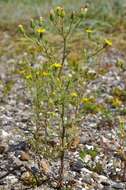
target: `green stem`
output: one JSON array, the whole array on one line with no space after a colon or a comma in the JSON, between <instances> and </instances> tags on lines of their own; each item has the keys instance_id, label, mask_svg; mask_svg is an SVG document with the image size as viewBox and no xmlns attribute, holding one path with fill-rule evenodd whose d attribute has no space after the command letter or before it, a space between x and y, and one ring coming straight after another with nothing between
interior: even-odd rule
<instances>
[{"instance_id":1,"label":"green stem","mask_svg":"<svg viewBox=\"0 0 126 190\"><path fill-rule=\"evenodd\" d=\"M61 68L60 68L58 76L60 77L63 69L66 57L66 53L67 43L66 42L67 38L65 36L63 39L63 52L61 64Z\"/></svg>"},{"instance_id":2,"label":"green stem","mask_svg":"<svg viewBox=\"0 0 126 190\"><path fill-rule=\"evenodd\" d=\"M65 111L64 107L64 103L63 101L62 106L61 121L62 125L61 123L62 128L61 143L61 151L60 162L59 177L59 182L58 186L61 187L63 186L63 182L64 172L64 162L65 148L65 133L66 133L64 121L64 117Z\"/></svg>"},{"instance_id":3,"label":"green stem","mask_svg":"<svg viewBox=\"0 0 126 190\"><path fill-rule=\"evenodd\" d=\"M103 47L99 49L91 55L88 56L88 58L91 58L95 56L99 53L105 48Z\"/></svg>"}]
</instances>

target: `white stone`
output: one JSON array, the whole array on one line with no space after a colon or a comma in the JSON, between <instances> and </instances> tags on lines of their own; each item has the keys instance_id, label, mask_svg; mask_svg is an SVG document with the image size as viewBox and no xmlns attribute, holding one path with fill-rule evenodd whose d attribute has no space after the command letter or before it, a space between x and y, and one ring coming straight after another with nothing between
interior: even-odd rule
<instances>
[{"instance_id":1,"label":"white stone","mask_svg":"<svg viewBox=\"0 0 126 190\"><path fill-rule=\"evenodd\" d=\"M9 175L11 176L7 176L7 180L12 184L19 182L18 181L18 179L13 175Z\"/></svg>"}]
</instances>

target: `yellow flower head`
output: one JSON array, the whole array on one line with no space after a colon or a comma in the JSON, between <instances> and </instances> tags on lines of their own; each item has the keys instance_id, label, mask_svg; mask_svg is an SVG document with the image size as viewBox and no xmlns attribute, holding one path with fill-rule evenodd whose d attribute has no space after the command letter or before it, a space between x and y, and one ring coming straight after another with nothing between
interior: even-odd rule
<instances>
[{"instance_id":1,"label":"yellow flower head","mask_svg":"<svg viewBox=\"0 0 126 190\"><path fill-rule=\"evenodd\" d=\"M43 28L38 28L36 31L37 33L42 34L46 32L47 31Z\"/></svg>"},{"instance_id":2,"label":"yellow flower head","mask_svg":"<svg viewBox=\"0 0 126 190\"><path fill-rule=\"evenodd\" d=\"M61 68L62 66L62 65L58 63L55 63L51 65L53 68Z\"/></svg>"},{"instance_id":3,"label":"yellow flower head","mask_svg":"<svg viewBox=\"0 0 126 190\"><path fill-rule=\"evenodd\" d=\"M26 76L26 79L32 79L32 75L30 74Z\"/></svg>"},{"instance_id":4,"label":"yellow flower head","mask_svg":"<svg viewBox=\"0 0 126 190\"><path fill-rule=\"evenodd\" d=\"M96 100L92 98L88 98L84 97L86 98L82 98L81 102L85 104L85 103L88 104L96 102L94 101Z\"/></svg>"},{"instance_id":5,"label":"yellow flower head","mask_svg":"<svg viewBox=\"0 0 126 190\"><path fill-rule=\"evenodd\" d=\"M116 107L120 107L122 105L122 101L120 100L118 99L120 98L114 98L112 101L112 105Z\"/></svg>"},{"instance_id":6,"label":"yellow flower head","mask_svg":"<svg viewBox=\"0 0 126 190\"><path fill-rule=\"evenodd\" d=\"M112 46L112 40L108 39L103 40L105 41L105 45L110 46Z\"/></svg>"},{"instance_id":7,"label":"yellow flower head","mask_svg":"<svg viewBox=\"0 0 126 190\"><path fill-rule=\"evenodd\" d=\"M93 30L88 28L87 30L86 28L86 32L89 33L93 33Z\"/></svg>"},{"instance_id":8,"label":"yellow flower head","mask_svg":"<svg viewBox=\"0 0 126 190\"><path fill-rule=\"evenodd\" d=\"M42 77L43 76L45 77L49 75L49 73L45 71L43 71L42 73Z\"/></svg>"},{"instance_id":9,"label":"yellow flower head","mask_svg":"<svg viewBox=\"0 0 126 190\"><path fill-rule=\"evenodd\" d=\"M75 92L72 92L71 95L71 97L77 97L79 95Z\"/></svg>"},{"instance_id":10,"label":"yellow flower head","mask_svg":"<svg viewBox=\"0 0 126 190\"><path fill-rule=\"evenodd\" d=\"M19 74L24 75L25 74L25 70L21 70L20 69Z\"/></svg>"}]
</instances>

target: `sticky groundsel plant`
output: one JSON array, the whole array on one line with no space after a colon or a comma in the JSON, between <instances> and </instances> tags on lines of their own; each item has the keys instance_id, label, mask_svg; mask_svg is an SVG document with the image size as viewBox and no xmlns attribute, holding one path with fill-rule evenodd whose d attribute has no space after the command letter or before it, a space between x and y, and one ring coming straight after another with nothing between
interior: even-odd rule
<instances>
[{"instance_id":1,"label":"sticky groundsel plant","mask_svg":"<svg viewBox=\"0 0 126 190\"><path fill-rule=\"evenodd\" d=\"M85 98L84 96L86 83L85 75L85 71L83 65L83 63L79 62L73 64L69 64L68 57L71 50L70 41L74 34L77 30L82 22L84 22L88 10L86 5L77 12L66 12L63 7L56 7L50 11L48 24L46 24L46 21L41 17L35 20L31 19L30 30L30 34L27 33L22 25L19 25L19 28L23 35L25 40L31 43L33 47L33 49L21 63L21 66L19 72L26 82L27 86L31 93L32 102L34 114L34 120L36 128L33 134L33 137L31 141L32 146L37 154L41 154L46 157L56 158L60 158L59 176L57 181L57 188L61 189L64 185L64 158L69 146L72 139L78 137L79 133L79 129L80 123L85 112L84 109L89 107L89 109L97 111L96 107L93 100L89 102L90 98ZM106 40L102 47L96 49L92 51L93 53L91 54L84 50L84 54L85 63L89 61L90 57L98 56L99 52L108 46L111 46L111 41ZM42 63L38 63L34 64L36 57L41 54L43 59ZM90 39L91 34L93 30L87 29L86 31ZM50 39L50 28L52 31L52 35ZM57 36L57 40L52 40L56 38ZM56 137L57 141L54 140Z\"/></svg>"}]
</instances>

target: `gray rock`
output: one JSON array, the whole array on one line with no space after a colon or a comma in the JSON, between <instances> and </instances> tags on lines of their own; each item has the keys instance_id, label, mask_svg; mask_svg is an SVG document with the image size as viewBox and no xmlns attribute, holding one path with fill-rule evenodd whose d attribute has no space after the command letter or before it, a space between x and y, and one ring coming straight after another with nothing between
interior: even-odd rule
<instances>
[{"instance_id":1,"label":"gray rock","mask_svg":"<svg viewBox=\"0 0 126 190\"><path fill-rule=\"evenodd\" d=\"M114 189L110 187L112 186L108 187L110 186L104 186L102 190L112 190Z\"/></svg>"},{"instance_id":2,"label":"gray rock","mask_svg":"<svg viewBox=\"0 0 126 190\"><path fill-rule=\"evenodd\" d=\"M90 142L91 141L90 137L86 134L80 137L80 144L85 144Z\"/></svg>"},{"instance_id":3,"label":"gray rock","mask_svg":"<svg viewBox=\"0 0 126 190\"><path fill-rule=\"evenodd\" d=\"M124 184L120 183L116 183L114 182L111 186L112 188L121 190L122 188L124 190L125 189Z\"/></svg>"},{"instance_id":4,"label":"gray rock","mask_svg":"<svg viewBox=\"0 0 126 190\"><path fill-rule=\"evenodd\" d=\"M82 183L86 183L87 184L92 185L92 184L94 181L91 177L90 175L85 175L82 180Z\"/></svg>"},{"instance_id":5,"label":"gray rock","mask_svg":"<svg viewBox=\"0 0 126 190\"><path fill-rule=\"evenodd\" d=\"M70 163L70 168L71 170L76 172L80 172L83 167L84 167L84 163L80 160L78 160L75 162Z\"/></svg>"}]
</instances>

